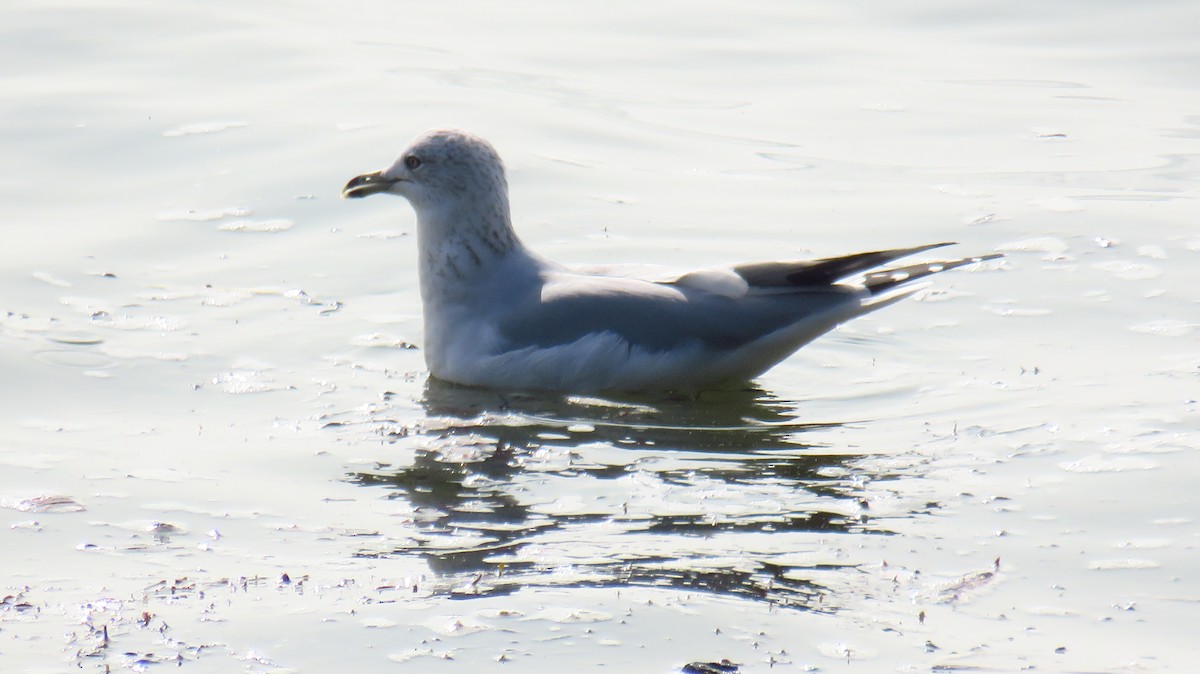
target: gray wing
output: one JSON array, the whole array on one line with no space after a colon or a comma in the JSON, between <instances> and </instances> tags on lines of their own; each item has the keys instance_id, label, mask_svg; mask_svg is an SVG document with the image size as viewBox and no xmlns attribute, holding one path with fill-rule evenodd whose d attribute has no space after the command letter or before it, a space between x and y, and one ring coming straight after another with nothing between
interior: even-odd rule
<instances>
[{"instance_id":1,"label":"gray wing","mask_svg":"<svg viewBox=\"0 0 1200 674\"><path fill-rule=\"evenodd\" d=\"M501 332L513 349L535 346L544 347L571 343L591 333L615 333L634 346L658 352L694 342L720 351L738 347L786 327L810 320L816 335L853 316L890 304L895 298L873 304L863 303L894 288L941 271L997 257L993 255L919 264L868 272L897 259L953 244L941 243L910 248L876 251L808 261L748 263L724 269L702 270L667 279L648 280L592 273L588 274L554 273L544 278L542 287L507 312L500 322ZM839 283L851 277L860 277L856 283Z\"/></svg>"},{"instance_id":2,"label":"gray wing","mask_svg":"<svg viewBox=\"0 0 1200 674\"><path fill-rule=\"evenodd\" d=\"M806 318L842 310L848 305L857 305L862 291L848 286L828 286L783 294L732 297L696 289L669 289L651 282L590 276L584 283L575 283L569 292L557 293L550 299L531 297L506 313L500 323L500 330L512 350L531 346L546 347L571 343L590 334L607 333L619 335L632 347L662 352L691 343L721 351L736 348Z\"/></svg>"}]
</instances>

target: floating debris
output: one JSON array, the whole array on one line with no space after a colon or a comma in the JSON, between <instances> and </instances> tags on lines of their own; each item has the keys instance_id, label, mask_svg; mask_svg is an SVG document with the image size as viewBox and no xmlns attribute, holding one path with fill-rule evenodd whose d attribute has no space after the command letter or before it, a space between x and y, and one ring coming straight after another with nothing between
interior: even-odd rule
<instances>
[{"instance_id":1,"label":"floating debris","mask_svg":"<svg viewBox=\"0 0 1200 674\"><path fill-rule=\"evenodd\" d=\"M980 591L993 585L998 578L999 560L997 559L992 569L967 573L963 576L939 589L934 600L939 603L958 603L966 600Z\"/></svg>"},{"instance_id":2,"label":"floating debris","mask_svg":"<svg viewBox=\"0 0 1200 674\"><path fill-rule=\"evenodd\" d=\"M739 671L739 666L727 659L723 659L719 662L693 662L684 666L681 670L684 674L733 674Z\"/></svg>"},{"instance_id":3,"label":"floating debris","mask_svg":"<svg viewBox=\"0 0 1200 674\"><path fill-rule=\"evenodd\" d=\"M65 513L84 512L86 508L72 498L64 495L43 495L19 500L15 502L0 502L0 505L22 512L47 513Z\"/></svg>"}]
</instances>

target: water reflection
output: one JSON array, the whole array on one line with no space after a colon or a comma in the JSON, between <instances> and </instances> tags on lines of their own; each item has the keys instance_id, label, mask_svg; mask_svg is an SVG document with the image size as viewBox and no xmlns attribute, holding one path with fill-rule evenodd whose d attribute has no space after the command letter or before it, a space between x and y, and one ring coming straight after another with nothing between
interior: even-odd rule
<instances>
[{"instance_id":1,"label":"water reflection","mask_svg":"<svg viewBox=\"0 0 1200 674\"><path fill-rule=\"evenodd\" d=\"M386 409L372 420L392 444L410 449L401 460L351 472L347 478L359 485L391 489L387 497L405 503L415 529L403 541L359 555L423 555L433 571L451 580L453 596L505 593L527 585L614 586L662 586L748 597L786 606L825 610L833 608L821 586L805 579L805 568L826 570L839 565L817 554L829 549L828 536L853 532L884 532L870 521L854 475L859 454L817 442L816 437L840 424L807 422L798 417L798 405L757 389L705 393L695 397L641 397L616 399L501 394L430 381L420 402L426 416L407 425L388 418Z\"/></svg>"}]
</instances>

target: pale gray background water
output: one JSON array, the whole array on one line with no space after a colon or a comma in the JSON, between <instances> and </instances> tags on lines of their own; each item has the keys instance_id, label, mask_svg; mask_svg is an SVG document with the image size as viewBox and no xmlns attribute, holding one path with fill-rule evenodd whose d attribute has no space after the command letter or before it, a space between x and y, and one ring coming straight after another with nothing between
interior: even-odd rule
<instances>
[{"instance_id":1,"label":"pale gray background water","mask_svg":"<svg viewBox=\"0 0 1200 674\"><path fill-rule=\"evenodd\" d=\"M6 243L0 249L0 670L33 672L84 671L475 671L502 663L510 671L672 671L692 660L733 659L745 672L778 671L1192 671L1198 610L1199 286L1200 6L1188 2L916 3L491 3L117 2L9 2L0 9L0 219ZM491 139L508 161L518 228L533 247L563 261L648 261L700 265L958 240L963 254L1005 250L1006 262L943 276L933 292L827 336L760 379L754 391L689 400L562 400L453 390L426 383L420 349L411 213L401 200L339 201L346 179L389 163L411 136L433 125L460 125Z\"/></svg>"}]
</instances>

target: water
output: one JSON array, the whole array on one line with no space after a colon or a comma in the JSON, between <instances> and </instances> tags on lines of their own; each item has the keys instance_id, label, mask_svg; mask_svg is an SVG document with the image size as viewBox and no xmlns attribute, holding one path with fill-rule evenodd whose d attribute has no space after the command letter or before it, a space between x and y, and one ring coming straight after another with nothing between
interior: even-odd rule
<instances>
[{"instance_id":1,"label":"water","mask_svg":"<svg viewBox=\"0 0 1200 674\"><path fill-rule=\"evenodd\" d=\"M1188 3L940 3L617 4L588 8L531 3L329 7L306 2L153 4L124 0L107 4L10 2L3 12L0 200L0 344L0 466L0 663L5 671L186 669L190 671L473 670L502 661L511 670L675 671L688 662L730 659L747 671L1191 671L1200 587L1196 582L1198 433L1200 232L1197 228L1197 9ZM1005 250L1006 262L944 275L930 294L840 328L738 393L601 399L464 391L425 380L410 211L401 200L339 201L346 179L385 164L421 129L449 123L487 136L508 160L518 231L538 251L565 262L645 261L700 265L958 240L963 254Z\"/></svg>"}]
</instances>

